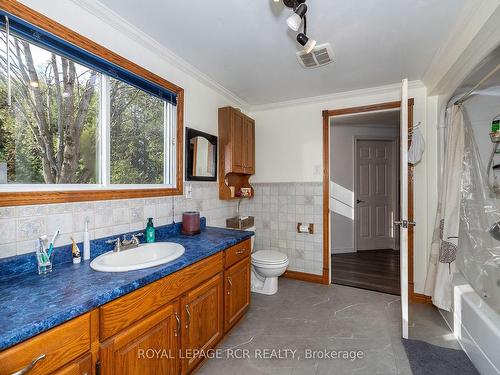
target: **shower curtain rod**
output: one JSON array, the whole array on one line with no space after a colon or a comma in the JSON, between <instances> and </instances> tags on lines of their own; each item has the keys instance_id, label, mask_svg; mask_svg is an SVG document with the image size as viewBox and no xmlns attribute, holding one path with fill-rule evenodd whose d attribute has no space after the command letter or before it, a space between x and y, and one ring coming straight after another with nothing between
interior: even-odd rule
<instances>
[{"instance_id":1,"label":"shower curtain rod","mask_svg":"<svg viewBox=\"0 0 500 375\"><path fill-rule=\"evenodd\" d=\"M477 89L498 71L500 70L500 64L498 64L494 69L476 84L473 88L468 91L460 98L453 104L458 105L459 105L466 101L474 92Z\"/></svg>"}]
</instances>

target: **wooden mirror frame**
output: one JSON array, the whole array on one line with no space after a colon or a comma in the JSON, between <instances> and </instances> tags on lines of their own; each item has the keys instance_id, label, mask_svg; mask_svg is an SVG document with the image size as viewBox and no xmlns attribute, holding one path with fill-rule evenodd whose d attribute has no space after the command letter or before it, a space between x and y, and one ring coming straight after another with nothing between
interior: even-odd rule
<instances>
[{"instance_id":1,"label":"wooden mirror frame","mask_svg":"<svg viewBox=\"0 0 500 375\"><path fill-rule=\"evenodd\" d=\"M151 72L81 35L45 16L14 0L1 0L0 5L3 10L63 39L87 51L165 88L177 94L177 107L176 172L176 188L149 188L111 189L52 191L4 192L0 192L0 207L39 204L61 203L87 201L120 199L183 195L183 141L184 89Z\"/></svg>"}]
</instances>

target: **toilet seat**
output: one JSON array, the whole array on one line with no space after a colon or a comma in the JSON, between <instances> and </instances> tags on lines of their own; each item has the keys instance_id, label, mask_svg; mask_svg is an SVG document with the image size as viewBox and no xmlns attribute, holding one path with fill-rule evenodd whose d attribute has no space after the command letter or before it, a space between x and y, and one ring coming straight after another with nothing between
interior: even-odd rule
<instances>
[{"instance_id":1,"label":"toilet seat","mask_svg":"<svg viewBox=\"0 0 500 375\"><path fill-rule=\"evenodd\" d=\"M287 255L277 251L269 250L259 250L251 255L252 260L252 264L257 265L269 266L273 265L277 267L281 266L288 263L288 259Z\"/></svg>"}]
</instances>

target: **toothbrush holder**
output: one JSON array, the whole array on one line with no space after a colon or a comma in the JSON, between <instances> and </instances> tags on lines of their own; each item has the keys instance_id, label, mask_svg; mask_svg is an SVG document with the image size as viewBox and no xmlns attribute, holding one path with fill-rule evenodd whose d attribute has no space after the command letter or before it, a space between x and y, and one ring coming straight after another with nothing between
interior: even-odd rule
<instances>
[{"instance_id":1,"label":"toothbrush holder","mask_svg":"<svg viewBox=\"0 0 500 375\"><path fill-rule=\"evenodd\" d=\"M54 256L55 251L53 249L50 254L51 255L49 255L41 242L37 245L36 255L38 268L38 274L41 275L47 274L51 272L52 272Z\"/></svg>"}]
</instances>

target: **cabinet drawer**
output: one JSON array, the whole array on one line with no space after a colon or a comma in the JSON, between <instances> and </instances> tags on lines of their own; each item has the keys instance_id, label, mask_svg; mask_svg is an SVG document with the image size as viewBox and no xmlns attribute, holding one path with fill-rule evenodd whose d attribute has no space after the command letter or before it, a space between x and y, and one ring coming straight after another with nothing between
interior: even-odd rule
<instances>
[{"instance_id":1,"label":"cabinet drawer","mask_svg":"<svg viewBox=\"0 0 500 375\"><path fill-rule=\"evenodd\" d=\"M175 298L209 278L223 270L223 254L219 253L200 261L155 282L139 289L105 305L100 308L100 337L101 341L106 339L119 332L133 323L145 317Z\"/></svg>"},{"instance_id":2,"label":"cabinet drawer","mask_svg":"<svg viewBox=\"0 0 500 375\"><path fill-rule=\"evenodd\" d=\"M233 246L229 248L225 251L225 268L227 268L248 256L250 256L251 250L251 241L252 240L248 239L244 241Z\"/></svg>"},{"instance_id":3,"label":"cabinet drawer","mask_svg":"<svg viewBox=\"0 0 500 375\"><path fill-rule=\"evenodd\" d=\"M4 351L0 353L0 374L10 374L27 367L39 356L44 355L46 356L37 362L29 372L30 375L51 373L90 350L90 314L87 313L39 335Z\"/></svg>"}]
</instances>

